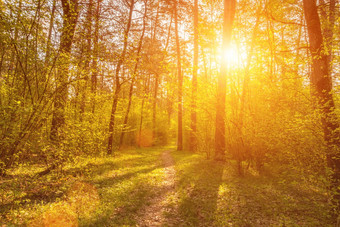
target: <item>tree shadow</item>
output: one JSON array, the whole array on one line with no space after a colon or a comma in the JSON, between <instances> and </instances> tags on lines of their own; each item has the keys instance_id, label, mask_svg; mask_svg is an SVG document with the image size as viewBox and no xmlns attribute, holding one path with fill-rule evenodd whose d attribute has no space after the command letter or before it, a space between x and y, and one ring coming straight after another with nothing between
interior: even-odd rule
<instances>
[{"instance_id":1,"label":"tree shadow","mask_svg":"<svg viewBox=\"0 0 340 227\"><path fill-rule=\"evenodd\" d=\"M93 183L97 184L100 188L104 188L113 186L115 184L133 177L138 175L139 174L146 174L155 170L162 167L161 165L156 165L148 168L144 168L140 170L132 172L130 172L117 176L106 177L100 180L94 180Z\"/></svg>"},{"instance_id":2,"label":"tree shadow","mask_svg":"<svg viewBox=\"0 0 340 227\"><path fill-rule=\"evenodd\" d=\"M210 160L204 160L200 157L198 158L188 157L193 161L183 164L184 168L178 170L177 188L178 198L177 212L179 217L177 224L181 226L214 226L214 219L217 208L217 203L219 194L219 188L222 182L222 179L224 164Z\"/></svg>"},{"instance_id":3,"label":"tree shadow","mask_svg":"<svg viewBox=\"0 0 340 227\"><path fill-rule=\"evenodd\" d=\"M176 207L176 213L171 215L171 212L166 213L170 222L178 217L174 225L185 226L228 226L232 225L239 226L289 226L293 225L306 226L331 226L332 222L329 219L329 205L327 201L327 196L322 188L302 180L303 176L292 174L292 176L260 176L247 171L243 177L238 176L237 169L232 161L223 164L208 160L203 160L201 156L189 154L183 155L179 154L175 154L177 157L177 179L176 194L170 206L172 208Z\"/></svg>"},{"instance_id":4,"label":"tree shadow","mask_svg":"<svg viewBox=\"0 0 340 227\"><path fill-rule=\"evenodd\" d=\"M54 176L56 173L52 173L48 176L44 176L37 178L31 176L27 177L26 175L18 174L7 182L2 187L19 191L25 192L26 195L17 197L6 202L2 202L0 208L0 214L4 215L14 209L14 210L24 206L28 206L36 204L41 204L52 203L65 196L66 190L62 189L63 185L62 182L58 182L58 175ZM93 176L102 175L109 171L119 168L116 162L112 160L109 160L101 164L93 163L89 163L80 167L69 168L61 173L65 176L71 176L75 177L84 175L85 172L89 172ZM139 174L144 174L152 171L160 167L160 165L156 165L149 168L144 168L140 170L128 173L118 176L104 178L98 181L88 182L98 184L98 186L103 188L112 186L115 184L133 177ZM56 177L58 183L54 184L53 182L49 183L46 182L46 177L52 177ZM128 159L129 161L140 162L144 159L142 157ZM22 187L23 181L26 186Z\"/></svg>"},{"instance_id":5,"label":"tree shadow","mask_svg":"<svg viewBox=\"0 0 340 227\"><path fill-rule=\"evenodd\" d=\"M223 181L220 187L220 198L218 202L217 223L222 226L230 224L237 226L317 226L327 226L331 224L327 217L327 197L324 192L311 184L300 179L298 175L292 177L284 176L272 176L274 175L265 176L253 175L249 172L242 177L237 176L235 168L227 168L224 172L228 172L229 176L223 176Z\"/></svg>"},{"instance_id":6,"label":"tree shadow","mask_svg":"<svg viewBox=\"0 0 340 227\"><path fill-rule=\"evenodd\" d=\"M148 177L145 178L148 174L164 166L161 165L153 165L153 166L141 169L137 171L127 173L117 176L107 177L98 181L91 181L98 186L104 195L102 195L106 201L112 199L116 200L111 203L104 202L106 204L93 220L88 220L81 224L84 226L135 226L137 222L136 218L139 211L145 207L146 202L155 196L161 187L153 185L152 180L150 183ZM108 190L121 182L127 183L127 187L123 191L115 192ZM142 178L138 178L140 174Z\"/></svg>"}]
</instances>

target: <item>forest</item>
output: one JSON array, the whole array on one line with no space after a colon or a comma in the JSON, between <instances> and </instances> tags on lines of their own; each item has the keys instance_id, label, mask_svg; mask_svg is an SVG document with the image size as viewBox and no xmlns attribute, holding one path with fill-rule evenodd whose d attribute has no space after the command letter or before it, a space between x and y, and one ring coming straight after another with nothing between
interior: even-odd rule
<instances>
[{"instance_id":1,"label":"forest","mask_svg":"<svg viewBox=\"0 0 340 227\"><path fill-rule=\"evenodd\" d=\"M338 0L0 0L0 226L340 226L340 4Z\"/></svg>"}]
</instances>

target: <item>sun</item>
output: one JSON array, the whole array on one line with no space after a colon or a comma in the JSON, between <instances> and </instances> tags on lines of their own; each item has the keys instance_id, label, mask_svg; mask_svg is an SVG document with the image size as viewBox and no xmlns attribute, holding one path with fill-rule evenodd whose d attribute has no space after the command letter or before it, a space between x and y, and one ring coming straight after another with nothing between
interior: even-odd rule
<instances>
[{"instance_id":1,"label":"sun","mask_svg":"<svg viewBox=\"0 0 340 227\"><path fill-rule=\"evenodd\" d=\"M223 63L224 63L231 67L238 67L240 63L239 53L237 48L233 46L231 46L228 48L223 50L222 57Z\"/></svg>"}]
</instances>

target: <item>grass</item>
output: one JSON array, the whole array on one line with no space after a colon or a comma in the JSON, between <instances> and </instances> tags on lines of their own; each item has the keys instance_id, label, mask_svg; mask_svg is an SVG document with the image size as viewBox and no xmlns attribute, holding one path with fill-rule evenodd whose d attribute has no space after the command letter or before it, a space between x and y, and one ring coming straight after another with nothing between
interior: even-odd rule
<instances>
[{"instance_id":1,"label":"grass","mask_svg":"<svg viewBox=\"0 0 340 227\"><path fill-rule=\"evenodd\" d=\"M3 179L0 186L2 198L0 213L0 223L15 226L21 225L36 226L44 224L73 226L109 226L136 225L136 215L155 193L164 173L161 168L160 154L165 148L142 149L118 151L115 157L95 158L83 158L65 167L62 173L54 172L38 179L33 178L34 174L42 169L22 166L21 171L15 170L13 178ZM59 217L61 212L64 217Z\"/></svg>"},{"instance_id":2,"label":"grass","mask_svg":"<svg viewBox=\"0 0 340 227\"><path fill-rule=\"evenodd\" d=\"M177 173L176 184L176 191L172 197L169 207L177 207L177 216L180 216L180 226L332 226L329 214L330 209L327 195L325 189L316 187L294 175L290 176L259 176L248 172L244 177L237 176L235 164L231 161L225 164L221 164L210 160L206 160L203 155L174 151L173 155L176 162L176 169ZM169 219L174 214L168 213Z\"/></svg>"},{"instance_id":3,"label":"grass","mask_svg":"<svg viewBox=\"0 0 340 227\"><path fill-rule=\"evenodd\" d=\"M0 213L0 225L5 224L9 226L79 226L136 226L138 218L143 210L158 193L162 192L162 182L164 173L160 154L166 149L172 149L163 147L118 151L115 157L89 158L78 158L75 163L67 165L62 172L55 172L39 178L34 178L35 173L41 171L42 167L36 166L21 166L12 170L13 178L0 179L1 200ZM320 186L316 186L296 174L284 175L275 174L259 176L249 171L242 177L237 177L235 165L232 161L222 164L206 159L204 155L177 151L172 151L172 155L175 161L175 188L167 194L167 198L163 203L166 209L164 214L165 222L170 226L332 226L329 209L327 190Z\"/></svg>"}]
</instances>

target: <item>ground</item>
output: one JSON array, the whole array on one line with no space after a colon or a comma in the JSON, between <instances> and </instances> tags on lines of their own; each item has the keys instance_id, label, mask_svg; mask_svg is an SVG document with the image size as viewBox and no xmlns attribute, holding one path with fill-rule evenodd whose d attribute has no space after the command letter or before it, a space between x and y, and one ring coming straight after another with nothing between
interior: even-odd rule
<instances>
[{"instance_id":1,"label":"ground","mask_svg":"<svg viewBox=\"0 0 340 227\"><path fill-rule=\"evenodd\" d=\"M53 172L45 176L36 178L35 173L40 171L42 167L22 166L12 171L12 177L3 178L0 182L1 197L0 222L4 226L112 226L332 226L329 214L329 205L327 191L322 187L289 173L279 175L267 174L261 176L250 171L243 177L237 176L234 161L228 161L224 164L205 159L204 155L175 150L172 146L152 148L134 149L117 152L114 157L92 158L79 158L62 170Z\"/></svg>"}]
</instances>

